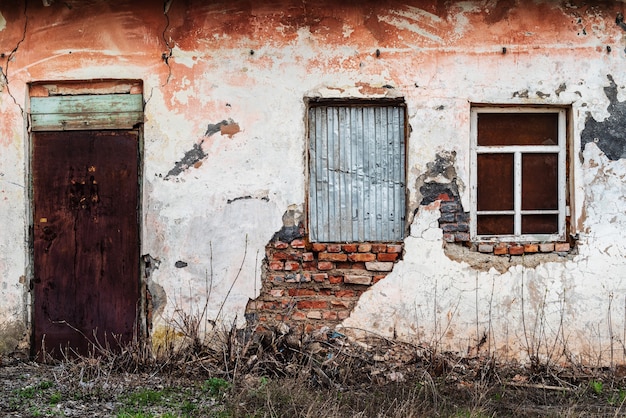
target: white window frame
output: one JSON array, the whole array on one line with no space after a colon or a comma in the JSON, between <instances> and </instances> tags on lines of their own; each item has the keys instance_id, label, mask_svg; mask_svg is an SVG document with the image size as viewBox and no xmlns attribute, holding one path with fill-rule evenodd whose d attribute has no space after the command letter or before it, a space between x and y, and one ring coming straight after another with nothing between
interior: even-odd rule
<instances>
[{"instance_id":1,"label":"white window frame","mask_svg":"<svg viewBox=\"0 0 626 418\"><path fill-rule=\"evenodd\" d=\"M471 157L470 161L471 173L471 179L470 198L471 202L470 217L470 237L472 241L534 242L552 242L565 240L566 231L567 201L567 116L565 108L523 106L507 107L490 107L476 106L471 109L471 120L470 124L471 138ZM551 146L542 145L478 146L478 117L479 113L558 113L558 144ZM514 210L496 211L477 211L477 204L477 155L486 153L513 154L514 158ZM522 155L530 153L558 153L558 210L522 210ZM477 235L477 215L514 215L514 235ZM554 234L521 234L522 215L532 215L535 214L558 214L558 232Z\"/></svg>"}]
</instances>

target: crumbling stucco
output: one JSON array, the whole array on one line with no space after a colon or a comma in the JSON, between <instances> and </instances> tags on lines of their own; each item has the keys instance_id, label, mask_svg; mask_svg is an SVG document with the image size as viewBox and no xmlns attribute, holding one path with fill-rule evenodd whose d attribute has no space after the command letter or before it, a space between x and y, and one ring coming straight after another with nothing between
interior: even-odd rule
<instances>
[{"instance_id":1,"label":"crumbling stucco","mask_svg":"<svg viewBox=\"0 0 626 418\"><path fill-rule=\"evenodd\" d=\"M265 248L273 238L306 240L307 151L305 98L361 98L402 97L406 103L409 128L407 144L408 225L403 256L388 276L368 287L344 325L466 353L489 352L517 358L537 354L530 337L545 329L546 341L591 364L607 363L612 349L625 361L618 336L625 305L615 302L626 294L624 229L625 163L622 115L625 48L623 22L615 22L624 5L618 2L472 1L306 2L283 0L276 2L176 2L154 3L113 0L105 2L55 2L46 7L39 2L0 2L0 67L2 71L0 145L0 217L4 220L0 243L0 316L27 325L30 306L18 277L32 278L29 242L29 148L27 83L40 80L96 80L114 77L143 80L146 96L142 159L141 252L162 261L158 270L151 270L148 288L155 310L153 338L165 340L179 311L193 316L207 305L202 330L220 321L243 323L248 301L259 297ZM470 162L470 111L472 104L560 106L569 109L571 155L585 157L570 159L571 234L579 235L577 254L509 259L469 254L455 243L444 250L440 200L445 193L465 210L469 209Z\"/></svg>"},{"instance_id":2,"label":"crumbling stucco","mask_svg":"<svg viewBox=\"0 0 626 418\"><path fill-rule=\"evenodd\" d=\"M603 88L607 98L609 99L609 104L607 109L609 116L601 121L596 120L589 111L586 115L585 128L581 133L581 147L583 152L588 143L593 142L605 153L610 160L614 160L621 159L626 157L626 102L622 102L618 101L618 87L610 73L607 77L609 82L609 86Z\"/></svg>"}]
</instances>

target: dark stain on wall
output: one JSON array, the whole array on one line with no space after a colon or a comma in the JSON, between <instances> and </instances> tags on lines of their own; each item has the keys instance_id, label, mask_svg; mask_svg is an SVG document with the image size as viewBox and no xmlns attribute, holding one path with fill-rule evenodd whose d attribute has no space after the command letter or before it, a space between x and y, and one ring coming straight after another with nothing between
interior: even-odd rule
<instances>
[{"instance_id":1,"label":"dark stain on wall","mask_svg":"<svg viewBox=\"0 0 626 418\"><path fill-rule=\"evenodd\" d=\"M181 160L176 162L174 167L169 171L165 178L167 180L172 177L177 176L190 167L207 157L207 154L203 151L202 146L204 141L200 141L200 142L193 145L192 149L186 152L184 156Z\"/></svg>"},{"instance_id":2,"label":"dark stain on wall","mask_svg":"<svg viewBox=\"0 0 626 418\"><path fill-rule=\"evenodd\" d=\"M444 194L448 195L444 200L454 199L459 200L459 191L456 172L454 165L456 156L455 152L443 153L437 154L434 161L427 164L427 171L423 174L417 180L421 197L420 205L428 205L437 200L441 200Z\"/></svg>"},{"instance_id":3,"label":"dark stain on wall","mask_svg":"<svg viewBox=\"0 0 626 418\"><path fill-rule=\"evenodd\" d=\"M202 160L208 156L201 147L205 139L217 133L221 133L230 137L240 131L239 125L230 119L228 120L223 120L214 124L208 124L207 128L204 134L204 138L198 143L194 144L191 150L187 151L182 159L176 162L174 167L169 171L165 177L165 180L169 180L172 177L177 176L191 167L194 166L198 167L202 164Z\"/></svg>"},{"instance_id":4,"label":"dark stain on wall","mask_svg":"<svg viewBox=\"0 0 626 418\"><path fill-rule=\"evenodd\" d=\"M594 119L588 111L584 129L581 134L582 150L584 150L587 144L592 142L596 144L605 155L611 160L615 161L626 157L626 102L619 102L617 99L617 85L611 75L607 75L610 85L604 88L605 93L610 102L607 109L611 116L600 122Z\"/></svg>"},{"instance_id":5,"label":"dark stain on wall","mask_svg":"<svg viewBox=\"0 0 626 418\"><path fill-rule=\"evenodd\" d=\"M303 238L305 233L304 222L302 215L302 213L297 210L289 209L284 214L282 218L283 225L279 231L275 233L270 242L280 241L285 242L290 242L296 239Z\"/></svg>"}]
</instances>

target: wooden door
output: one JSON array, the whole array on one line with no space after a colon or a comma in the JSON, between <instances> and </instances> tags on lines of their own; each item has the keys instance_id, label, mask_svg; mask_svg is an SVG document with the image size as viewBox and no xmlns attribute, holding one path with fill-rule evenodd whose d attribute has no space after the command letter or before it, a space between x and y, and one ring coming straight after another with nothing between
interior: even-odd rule
<instances>
[{"instance_id":1,"label":"wooden door","mask_svg":"<svg viewBox=\"0 0 626 418\"><path fill-rule=\"evenodd\" d=\"M34 306L34 354L40 356L43 349L57 358L66 347L85 355L94 343L115 348L121 343L130 341L135 336L140 295L139 288L138 165L138 133L134 131L62 131L58 132L38 132L33 135L34 254L33 302Z\"/></svg>"}]
</instances>

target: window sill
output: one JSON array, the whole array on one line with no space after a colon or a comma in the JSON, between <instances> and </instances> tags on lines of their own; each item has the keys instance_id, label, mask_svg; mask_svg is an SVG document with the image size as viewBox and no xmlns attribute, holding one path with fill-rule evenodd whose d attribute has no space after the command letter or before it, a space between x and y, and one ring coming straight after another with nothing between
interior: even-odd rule
<instances>
[{"instance_id":1,"label":"window sill","mask_svg":"<svg viewBox=\"0 0 626 418\"><path fill-rule=\"evenodd\" d=\"M558 253L569 253L572 249L570 243L566 242L542 243L514 243L500 242L495 244L493 243L485 243L477 242L472 246L477 251L484 254L505 255L520 255L535 254Z\"/></svg>"}]
</instances>

